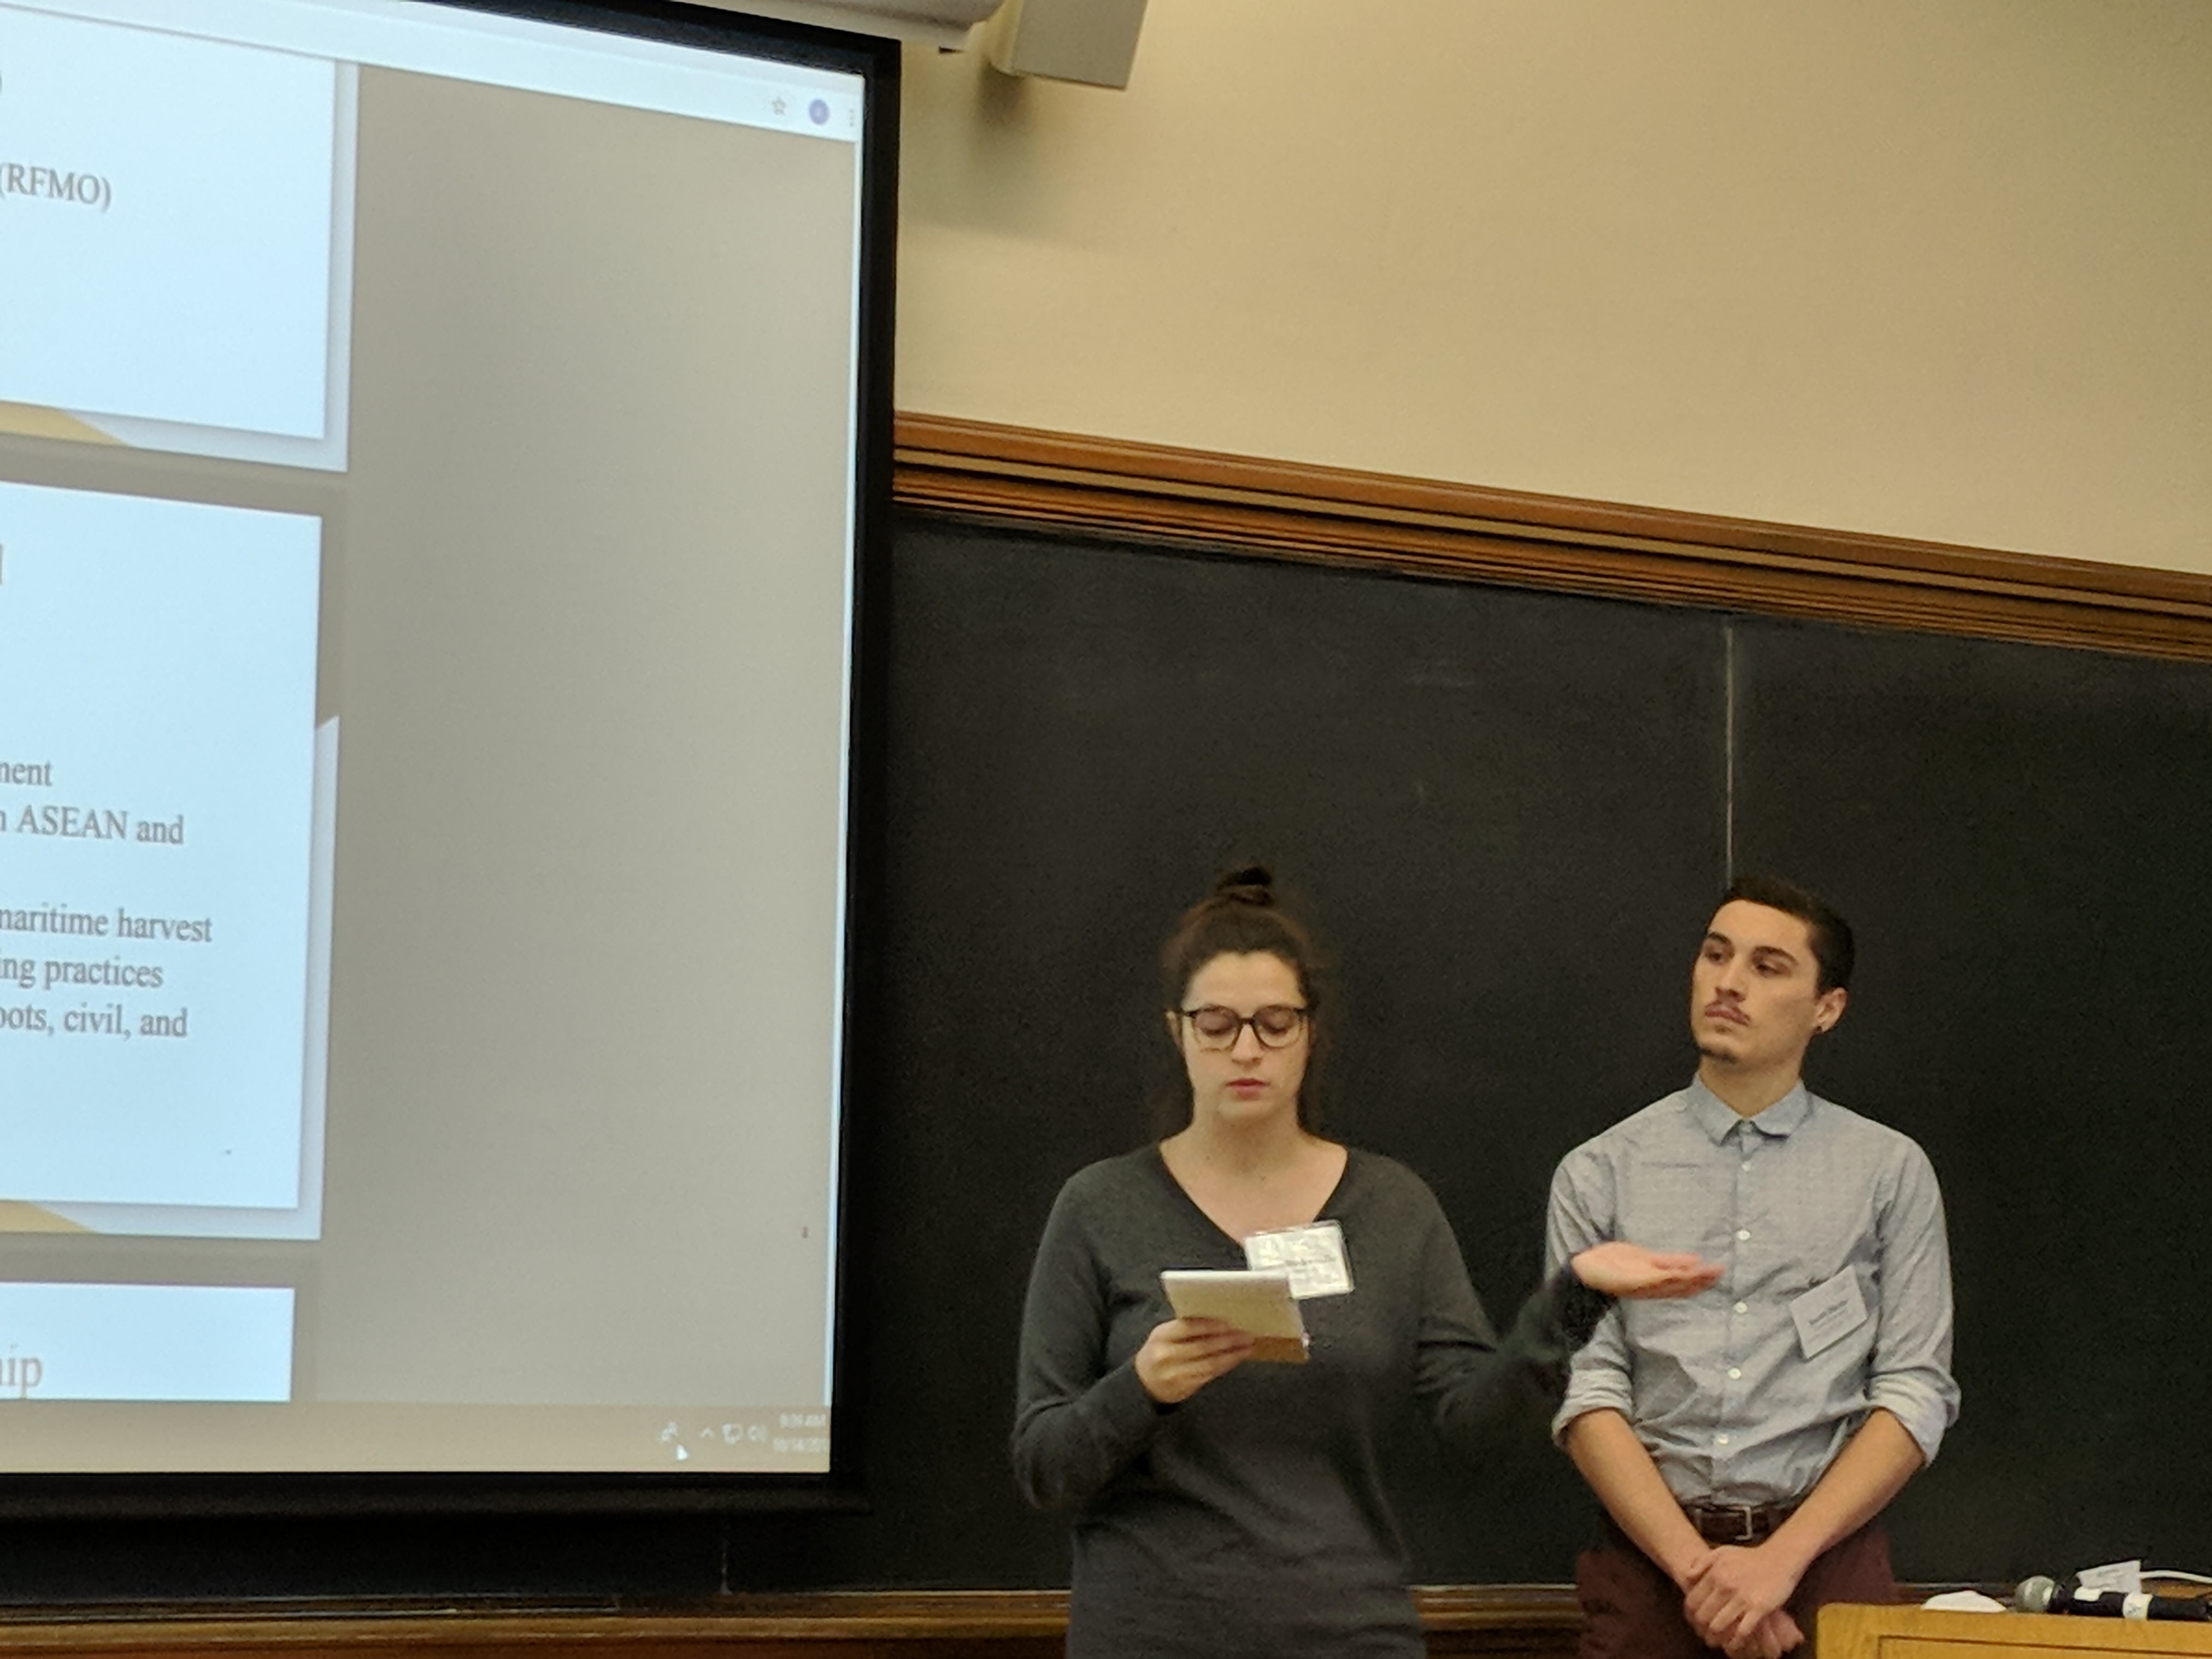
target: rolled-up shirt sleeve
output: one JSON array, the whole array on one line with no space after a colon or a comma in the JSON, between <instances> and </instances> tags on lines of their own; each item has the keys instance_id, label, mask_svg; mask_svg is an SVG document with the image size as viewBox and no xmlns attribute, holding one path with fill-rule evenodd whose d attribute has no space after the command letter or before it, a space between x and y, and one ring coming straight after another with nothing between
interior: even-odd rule
<instances>
[{"instance_id":1,"label":"rolled-up shirt sleeve","mask_svg":"<svg viewBox=\"0 0 2212 1659\"><path fill-rule=\"evenodd\" d=\"M1554 1175L1547 1212L1547 1279L1555 1279L1579 1251L1614 1237L1609 1179L1601 1164L1579 1152L1562 1162ZM1556 1442L1576 1418L1598 1409L1613 1409L1632 1418L1628 1352L1619 1314L1613 1311L1597 1322L1588 1340L1573 1353L1563 1401L1553 1416L1551 1431Z\"/></svg>"},{"instance_id":2,"label":"rolled-up shirt sleeve","mask_svg":"<svg viewBox=\"0 0 2212 1659\"><path fill-rule=\"evenodd\" d=\"M1870 1358L1867 1404L1890 1411L1917 1442L1926 1462L1933 1462L1945 1432L1959 1414L1960 1390L1952 1372L1953 1300L1944 1212L1936 1176L1924 1153L1915 1145L1897 1166L1895 1185L1877 1214L1881 1267L1879 1328Z\"/></svg>"}]
</instances>

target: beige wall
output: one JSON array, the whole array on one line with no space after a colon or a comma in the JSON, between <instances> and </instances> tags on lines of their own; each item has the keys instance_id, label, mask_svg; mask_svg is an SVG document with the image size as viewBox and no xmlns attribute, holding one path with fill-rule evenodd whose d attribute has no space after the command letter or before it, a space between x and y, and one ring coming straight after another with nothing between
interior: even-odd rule
<instances>
[{"instance_id":1,"label":"beige wall","mask_svg":"<svg viewBox=\"0 0 2212 1659\"><path fill-rule=\"evenodd\" d=\"M1131 88L1121 93L999 77L981 57L909 50L907 75L898 403L902 409L1576 495L2212 573L2212 3L2189 0L1152 0Z\"/></svg>"}]
</instances>

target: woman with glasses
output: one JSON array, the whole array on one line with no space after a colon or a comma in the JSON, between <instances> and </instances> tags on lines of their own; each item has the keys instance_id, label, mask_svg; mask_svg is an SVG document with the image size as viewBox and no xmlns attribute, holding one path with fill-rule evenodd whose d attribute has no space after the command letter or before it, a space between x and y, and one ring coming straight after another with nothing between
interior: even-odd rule
<instances>
[{"instance_id":1,"label":"woman with glasses","mask_svg":"<svg viewBox=\"0 0 2212 1659\"><path fill-rule=\"evenodd\" d=\"M1162 952L1164 1020L1189 1083L1188 1121L1154 1146L1091 1166L1067 1182L1053 1208L1032 1269L1023 1323L1012 1462L1031 1503L1076 1509L1070 1656L1422 1655L1425 1644L1403 1577L1403 1548L1378 1478L1378 1446L1386 1418L1416 1400L1448 1441L1472 1449L1498 1418L1557 1401L1568 1360L1617 1296L1686 1296L1715 1282L1717 1266L1616 1241L1587 1250L1528 1302L1503 1341L1492 1335L1440 1206L1405 1166L1320 1135L1306 1087L1325 1045L1314 949L1304 930L1277 905L1267 871L1236 872L1184 916ZM1310 1344L1302 1364L1261 1363L1252 1337L1218 1320L1174 1317L1160 1287L1163 1271L1289 1263Z\"/></svg>"}]
</instances>

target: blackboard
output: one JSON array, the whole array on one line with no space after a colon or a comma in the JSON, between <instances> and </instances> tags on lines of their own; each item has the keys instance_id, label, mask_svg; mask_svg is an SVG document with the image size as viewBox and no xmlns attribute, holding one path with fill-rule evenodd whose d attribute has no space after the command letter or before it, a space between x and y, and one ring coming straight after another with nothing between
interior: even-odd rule
<instances>
[{"instance_id":1,"label":"blackboard","mask_svg":"<svg viewBox=\"0 0 2212 1659\"><path fill-rule=\"evenodd\" d=\"M866 1334L869 1510L821 1516L113 1519L0 1527L0 1600L516 1595L574 1601L838 1587L995 1588L1064 1583L1066 1520L1022 1508L1003 1457L1018 1305L1034 1237L1064 1176L1152 1133L1147 1103L1174 1080L1158 1026L1152 957L1169 921L1227 865L1263 856L1303 898L1336 963L1331 1127L1410 1164L1437 1189L1492 1314L1505 1316L1538 1276L1543 1191L1559 1155L1690 1073L1683 1019L1690 952L1729 864L1791 874L1826 892L1859 926L1863 962L1850 1017L1814 1054L1814 1085L1917 1136L1945 1182L1957 1272L1962 1423L1891 1514L1904 1577L1996 1582L2127 1554L2212 1565L2212 1431L2198 1405L2211 1348L2187 1302L2212 1236L2198 1194L2212 1125L2196 1097L2212 1066L2205 987L2212 951L2212 671L2077 652L1779 623L908 517L899 526L890 597L883 914L859 1030L874 1079L854 1121L866 1231L851 1308ZM1439 1468L1414 1425L1393 1455L1420 1582L1561 1581L1595 1514L1563 1460L1540 1442L1490 1469Z\"/></svg>"},{"instance_id":2,"label":"blackboard","mask_svg":"<svg viewBox=\"0 0 2212 1659\"><path fill-rule=\"evenodd\" d=\"M2187 1570L2212 1571L2212 1417L2204 1410L2212 1337L2191 1305L2212 1247L2204 1176L2212 1141L2203 1091L2212 1047L2212 671L1993 643L1737 624L1739 854L1751 862L1786 862L1850 907L1865 943L1855 1006L1818 1073L1832 1094L1885 1117L1923 1142L1944 1182L1953 1247L1963 1419L1938 1463L1905 1493L1893 1528L1901 1558L1929 1575L2019 1578L2133 1555Z\"/></svg>"}]
</instances>

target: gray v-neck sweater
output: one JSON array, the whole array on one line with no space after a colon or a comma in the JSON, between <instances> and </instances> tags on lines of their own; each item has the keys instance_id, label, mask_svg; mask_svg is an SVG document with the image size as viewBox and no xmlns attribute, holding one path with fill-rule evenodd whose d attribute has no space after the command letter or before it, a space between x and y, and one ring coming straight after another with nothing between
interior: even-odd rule
<instances>
[{"instance_id":1,"label":"gray v-neck sweater","mask_svg":"<svg viewBox=\"0 0 2212 1659\"><path fill-rule=\"evenodd\" d=\"M1158 1285L1163 1269L1243 1267L1243 1250L1197 1208L1150 1147L1084 1169L1061 1189L1037 1252L1024 1308L1012 1456L1022 1492L1039 1506L1077 1508L1068 1653L1119 1656L1299 1653L1420 1655L1424 1644L1403 1577L1404 1550L1379 1477L1378 1444L1388 1415L1418 1399L1447 1442L1476 1452L1503 1417L1519 1417L1536 1433L1562 1391L1569 1360L1611 1303L1564 1273L1530 1298L1501 1344L1478 1304L1449 1226L1426 1185L1396 1161L1354 1150L1321 1216L1341 1224L1354 1288L1301 1304L1313 1346L1305 1365L1246 1363L1171 1410L1156 1407L1137 1380L1133 1358L1152 1328L1171 1315Z\"/></svg>"}]
</instances>

